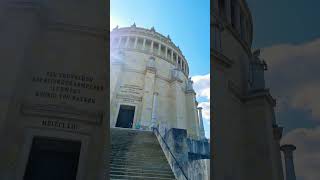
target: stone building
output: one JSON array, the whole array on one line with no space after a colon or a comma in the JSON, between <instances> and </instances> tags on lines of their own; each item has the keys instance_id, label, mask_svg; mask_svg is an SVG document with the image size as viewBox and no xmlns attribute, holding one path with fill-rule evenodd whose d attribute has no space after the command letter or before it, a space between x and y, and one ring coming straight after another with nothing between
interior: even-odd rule
<instances>
[{"instance_id":1,"label":"stone building","mask_svg":"<svg viewBox=\"0 0 320 180\"><path fill-rule=\"evenodd\" d=\"M104 174L103 150L107 137L108 117L106 111L108 104L106 89L108 86L106 77L108 62L106 61L108 44L108 27L106 23L109 17L106 11L107 7L107 1L79 1L75 0L65 1L48 0L44 1L32 0L1 0L0 5L0 22L1 26L0 35L0 57L1 61L0 70L0 140L0 180L59 180L64 179L75 180L91 180L102 179Z\"/></svg>"},{"instance_id":2,"label":"stone building","mask_svg":"<svg viewBox=\"0 0 320 180\"><path fill-rule=\"evenodd\" d=\"M186 59L179 48L171 40L169 36L166 37L156 31L153 27L151 29L139 28L134 23L131 27L117 28L113 29L110 34L110 123L111 131L127 131L132 133L132 137L136 133L141 135L141 139L132 140L142 143L144 142L142 134L153 129L158 140L155 144L160 144L163 151L177 179L185 178L192 179L204 179L208 178L209 158L209 143L205 136L201 111L202 108L197 106L196 96L189 73L189 67ZM119 137L120 132L114 132L111 138L112 143L123 141ZM143 163L152 162L154 165L156 160L148 158ZM112 157L114 163L119 163L119 157ZM143 148L144 152L148 153L148 148ZM120 147L117 143L111 147ZM184 177L179 177L182 173ZM116 176L111 172L114 178Z\"/></svg>"},{"instance_id":3,"label":"stone building","mask_svg":"<svg viewBox=\"0 0 320 180\"><path fill-rule=\"evenodd\" d=\"M166 37L156 32L154 28L150 29L145 29L133 26L132 27L115 29L111 33L110 44L111 42L111 67L110 71L111 75L110 92L111 107L110 122L110 127L120 127L151 130L152 123L160 123L167 126L168 129L173 128L179 128L186 129L189 135L195 138L204 138L203 120L199 118L198 113L201 109L197 108L196 101L191 79L188 78L189 72L189 67L187 61L178 47L174 45L169 36ZM133 117L126 122L127 118L121 114L126 111L123 109L128 109L129 115Z\"/></svg>"},{"instance_id":4,"label":"stone building","mask_svg":"<svg viewBox=\"0 0 320 180\"><path fill-rule=\"evenodd\" d=\"M267 68L266 62L259 57L261 50L256 50L252 51L251 47L253 38L253 27L251 14L249 9L245 0L215 0L212 2L211 23L211 42L212 46L211 53L213 68L211 71L213 78L213 114L212 121L213 127L212 131L213 135L212 144L214 170L212 173L214 179L232 179L251 180L255 179L264 180L284 180L279 141L282 135L282 127L278 126L275 118L274 109L276 103L275 99L271 96L269 90L265 87L264 72Z\"/></svg>"}]
</instances>

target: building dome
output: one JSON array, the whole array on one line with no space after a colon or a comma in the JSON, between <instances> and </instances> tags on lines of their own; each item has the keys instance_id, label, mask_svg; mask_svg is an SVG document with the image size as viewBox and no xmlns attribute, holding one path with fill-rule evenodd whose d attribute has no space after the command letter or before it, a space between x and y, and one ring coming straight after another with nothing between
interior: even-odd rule
<instances>
[{"instance_id":1,"label":"building dome","mask_svg":"<svg viewBox=\"0 0 320 180\"><path fill-rule=\"evenodd\" d=\"M126 50L139 52L147 55L157 57L157 58L167 62L177 68L181 70L186 77L188 77L189 71L189 67L187 61L181 51L171 40L169 34L167 37L155 31L155 28L148 29L137 27L134 23L131 27L118 28L118 27L114 28L111 33L110 39L112 52L116 49L121 50Z\"/></svg>"},{"instance_id":2,"label":"building dome","mask_svg":"<svg viewBox=\"0 0 320 180\"><path fill-rule=\"evenodd\" d=\"M110 127L120 127L150 130L152 126L158 126L160 125L166 129L175 128L186 129L189 136L197 137L204 137L204 132L202 122L199 117L196 103L195 94L192 85L192 80L188 78L189 72L189 67L187 61L179 48L171 40L169 36L165 36L157 32L153 26L151 29L139 28L134 23L131 27L117 28L113 29L110 34L110 57L110 70L111 74L110 85L110 100L111 108Z\"/></svg>"}]
</instances>

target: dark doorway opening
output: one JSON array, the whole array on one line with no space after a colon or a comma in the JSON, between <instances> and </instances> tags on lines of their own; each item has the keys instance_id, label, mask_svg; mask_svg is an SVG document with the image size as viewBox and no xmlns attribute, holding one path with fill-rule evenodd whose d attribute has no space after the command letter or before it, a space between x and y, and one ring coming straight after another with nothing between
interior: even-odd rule
<instances>
[{"instance_id":1,"label":"dark doorway opening","mask_svg":"<svg viewBox=\"0 0 320 180\"><path fill-rule=\"evenodd\" d=\"M134 115L135 109L135 107L133 106L124 105L120 105L119 113L118 116L116 124L116 127L128 128L132 128Z\"/></svg>"},{"instance_id":2,"label":"dark doorway opening","mask_svg":"<svg viewBox=\"0 0 320 180\"><path fill-rule=\"evenodd\" d=\"M43 137L35 137L33 139L32 146L24 177L24 180L76 180L76 176L78 167L79 158L81 146L81 142L58 139Z\"/></svg>"}]
</instances>

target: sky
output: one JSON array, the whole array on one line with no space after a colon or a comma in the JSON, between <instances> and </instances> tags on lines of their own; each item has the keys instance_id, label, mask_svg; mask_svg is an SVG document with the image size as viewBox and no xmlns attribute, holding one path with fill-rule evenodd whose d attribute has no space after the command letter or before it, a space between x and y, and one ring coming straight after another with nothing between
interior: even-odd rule
<instances>
[{"instance_id":1,"label":"sky","mask_svg":"<svg viewBox=\"0 0 320 180\"><path fill-rule=\"evenodd\" d=\"M297 149L294 153L294 160L297 180L316 180L320 179L320 98L320 83L319 79L320 75L320 25L319 21L320 15L320 1L314 0L303 1L299 0L247 0L250 9L252 13L254 26L254 39L253 46L262 50L261 57L268 63L269 69L266 73L266 82L273 96L277 100L276 113L277 122L284 127L284 134L280 144L290 143L295 145Z\"/></svg>"},{"instance_id":2,"label":"sky","mask_svg":"<svg viewBox=\"0 0 320 180\"><path fill-rule=\"evenodd\" d=\"M134 23L139 27L149 28L154 27L156 31L166 36L169 35L171 39L181 50L189 64L189 75L191 76L194 83L194 88L197 94L197 99L199 103L199 106L203 107L204 126L206 133L206 137L210 138L210 77L210 4L209 0L203 0L195 2L194 0L110 0L110 28L111 30L118 25L120 28L130 26Z\"/></svg>"}]
</instances>

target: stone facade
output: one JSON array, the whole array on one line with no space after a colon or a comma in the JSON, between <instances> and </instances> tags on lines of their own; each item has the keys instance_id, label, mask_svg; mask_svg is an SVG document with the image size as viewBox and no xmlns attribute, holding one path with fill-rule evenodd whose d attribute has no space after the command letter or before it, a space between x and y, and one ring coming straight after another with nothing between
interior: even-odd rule
<instances>
[{"instance_id":1,"label":"stone facade","mask_svg":"<svg viewBox=\"0 0 320 180\"><path fill-rule=\"evenodd\" d=\"M111 107L110 122L110 127L116 127L119 111L121 105L127 105L135 107L132 128L138 128L150 130L153 125L161 124L165 124L168 129L173 128L187 129L188 136L198 139L204 138L203 125L199 118L194 91L192 86L192 82L188 77L189 71L188 64L180 49L173 44L169 37L165 37L157 32L153 28L149 30L132 25L131 27L123 28L115 28L111 33L111 54L110 65L111 69L110 102Z\"/></svg>"},{"instance_id":2,"label":"stone facade","mask_svg":"<svg viewBox=\"0 0 320 180\"><path fill-rule=\"evenodd\" d=\"M108 102L108 95L105 90L108 86L106 77L108 64L106 60L108 44L106 23L108 16L106 10L108 2L100 1L61 1L49 0L45 1L31 0L5 0L0 2L0 22L1 26L0 39L0 57L1 61L0 70L1 74L0 105L0 180L49 179L48 177L60 177L60 179L73 179L82 180L103 179L104 165L103 156L104 144L106 144L108 123L106 113ZM69 171L65 171L72 166L76 168Z\"/></svg>"},{"instance_id":3,"label":"stone facade","mask_svg":"<svg viewBox=\"0 0 320 180\"><path fill-rule=\"evenodd\" d=\"M136 27L134 23L131 27L121 28L116 27L111 33L110 44L111 42L111 54L110 65L111 69L110 102L110 127L124 127L118 124L122 105L134 107L134 114L132 120L127 128L146 130L153 130L170 165L175 175L176 179L187 179L192 180L205 179L209 179L209 171L210 153L209 142L205 137L203 124L201 107L197 107L196 95L192 84L191 78L188 77L189 71L188 63L180 50L171 40L169 36L166 37L156 32L154 28L148 29Z\"/></svg>"},{"instance_id":4,"label":"stone facade","mask_svg":"<svg viewBox=\"0 0 320 180\"><path fill-rule=\"evenodd\" d=\"M212 4L213 7L211 28L213 35L211 41L213 45L211 52L211 56L214 63L212 71L213 79L213 108L214 110L212 119L213 127L213 140L212 145L214 170L213 175L213 179L227 179L250 180L257 179L264 180L283 180L283 176L279 141L282 133L282 128L278 127L275 119L274 112L275 101L265 87L264 80L264 72L267 68L265 62L259 58L259 50L253 51L251 49L253 28L251 15L246 3L244 0L214 0Z\"/></svg>"}]
</instances>

